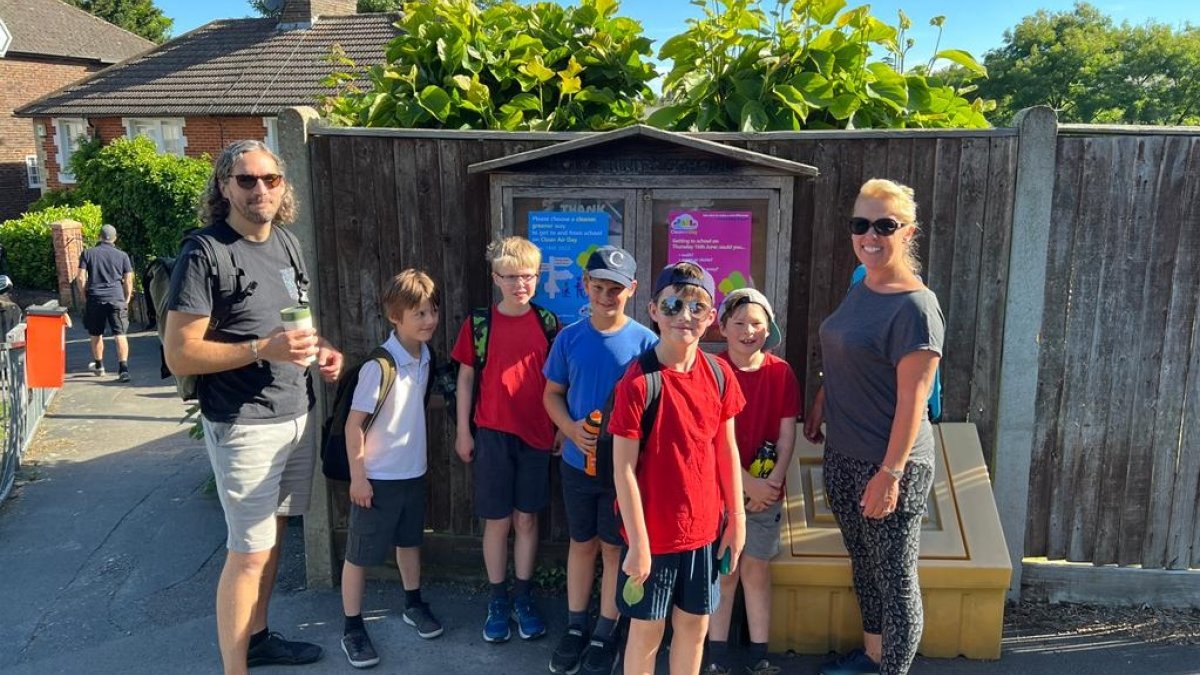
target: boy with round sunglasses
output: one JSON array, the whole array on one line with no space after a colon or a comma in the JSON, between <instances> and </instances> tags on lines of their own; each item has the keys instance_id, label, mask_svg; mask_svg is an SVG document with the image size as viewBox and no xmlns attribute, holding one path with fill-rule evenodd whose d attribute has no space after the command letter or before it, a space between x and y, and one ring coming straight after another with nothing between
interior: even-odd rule
<instances>
[{"instance_id":1,"label":"boy with round sunglasses","mask_svg":"<svg viewBox=\"0 0 1200 675\"><path fill-rule=\"evenodd\" d=\"M745 542L745 513L742 503L742 482L733 419L744 407L744 399L728 363L700 353L700 340L715 318L713 276L692 261L666 266L657 278L649 311L661 338L656 348L633 363L617 386L609 430L613 435L614 479L625 544L618 584L618 611L631 619L624 659L625 674L654 673L656 656L669 613L674 631L670 651L671 675L699 673L708 621L719 601L718 562L728 556L732 572ZM661 379L655 420L643 439L642 416L647 404L648 378L642 368L648 362ZM720 380L713 369L721 369Z\"/></svg>"}]
</instances>

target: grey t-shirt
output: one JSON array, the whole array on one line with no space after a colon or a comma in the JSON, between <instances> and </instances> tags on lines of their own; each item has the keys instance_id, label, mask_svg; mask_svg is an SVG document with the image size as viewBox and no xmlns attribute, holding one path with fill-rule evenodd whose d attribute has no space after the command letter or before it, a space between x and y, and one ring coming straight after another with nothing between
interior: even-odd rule
<instances>
[{"instance_id":1,"label":"grey t-shirt","mask_svg":"<svg viewBox=\"0 0 1200 675\"><path fill-rule=\"evenodd\" d=\"M875 464L883 461L886 453L897 402L897 365L904 356L914 351L929 350L941 355L944 338L944 319L935 294L928 289L892 294L880 294L869 289L864 282L851 288L840 305L821 325L819 332L824 362L825 413L827 448ZM922 421L908 461L932 464L934 443L926 408L922 405Z\"/></svg>"},{"instance_id":2,"label":"grey t-shirt","mask_svg":"<svg viewBox=\"0 0 1200 675\"><path fill-rule=\"evenodd\" d=\"M225 317L215 330L209 329L208 338L218 342L235 343L263 337L281 325L280 310L297 303L300 298L295 273L280 234L273 232L265 242L254 242L243 238L224 221L214 227L216 239L228 245L235 264L245 272L244 286L254 283L253 292L246 297L215 297L214 281L209 272L211 266L202 249L192 242L186 243L173 270L167 308L191 314ZM197 392L202 414L211 421L250 424L291 420L306 414L313 400L307 372L294 364L263 361L227 371L199 376Z\"/></svg>"}]
</instances>

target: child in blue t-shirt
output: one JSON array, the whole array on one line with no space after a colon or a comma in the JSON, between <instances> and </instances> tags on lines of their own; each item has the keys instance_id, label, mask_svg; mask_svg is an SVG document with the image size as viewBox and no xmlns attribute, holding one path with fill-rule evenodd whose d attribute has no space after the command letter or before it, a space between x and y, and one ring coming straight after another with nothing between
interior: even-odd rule
<instances>
[{"instance_id":1,"label":"child in blue t-shirt","mask_svg":"<svg viewBox=\"0 0 1200 675\"><path fill-rule=\"evenodd\" d=\"M551 673L597 672L610 673L618 653L614 633L617 618L616 587L621 543L619 521L614 510L615 492L596 476L588 474L588 456L594 454L597 438L584 425L590 412L603 408L629 364L658 341L653 332L625 315L625 306L636 290L636 262L630 253L620 248L606 245L593 252L587 261L584 283L589 299L590 316L563 329L554 342L543 371L547 379L544 402L549 415L566 438L562 450L561 479L570 537L567 572L569 618L567 631L552 656L549 666ZM600 614L589 640L588 611L593 585L596 553L603 555Z\"/></svg>"}]
</instances>

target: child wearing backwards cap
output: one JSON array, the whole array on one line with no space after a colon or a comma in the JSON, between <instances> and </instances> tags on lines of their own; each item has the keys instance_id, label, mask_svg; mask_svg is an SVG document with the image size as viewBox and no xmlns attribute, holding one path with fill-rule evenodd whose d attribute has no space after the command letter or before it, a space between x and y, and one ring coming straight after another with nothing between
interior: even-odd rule
<instances>
[{"instance_id":1,"label":"child wearing backwards cap","mask_svg":"<svg viewBox=\"0 0 1200 675\"><path fill-rule=\"evenodd\" d=\"M570 540L567 568L568 627L549 663L551 673L611 673L617 656L616 625L617 619L616 590L621 540L614 505L615 496L610 483L587 471L587 455L595 452L597 438L583 425L591 411L603 408L630 362L658 342L654 333L625 314L626 305L636 292L636 263L629 251L606 245L593 252L587 260L584 284L589 300L590 316L564 328L555 340L543 370L547 380L543 399L547 411L565 437L560 472ZM593 631L588 631L588 607L592 591L597 553L603 560L599 618Z\"/></svg>"},{"instance_id":2,"label":"child wearing backwards cap","mask_svg":"<svg viewBox=\"0 0 1200 675\"><path fill-rule=\"evenodd\" d=\"M737 571L721 579L721 595L732 599L740 579L743 590L751 640L749 664L745 671L750 675L771 675L780 671L766 659L770 618L771 582L768 562L778 553L783 484L793 452L800 403L797 379L789 364L768 351L780 343L781 336L770 304L762 292L744 287L725 296L719 316L720 329L727 341L727 350L718 356L731 365L747 403L735 420L736 436L740 456L747 515L746 544ZM709 674L718 675L744 671L731 666L727 644L733 604L725 602L714 614L709 627Z\"/></svg>"},{"instance_id":3,"label":"child wearing backwards cap","mask_svg":"<svg viewBox=\"0 0 1200 675\"><path fill-rule=\"evenodd\" d=\"M617 603L620 612L631 619L624 659L625 674L654 673L655 659L669 612L674 632L670 650L671 675L695 675L700 669L708 618L719 602L718 560L728 552L733 569L745 542L745 513L742 500L742 484L733 420L745 402L728 363L699 352L700 340L715 318L713 276L695 263L683 262L665 267L657 279L649 312L661 335L652 364L661 379L657 416L644 439L641 420L646 404L648 378L642 369L645 358L634 362L618 384L609 429L614 436L614 477L625 542Z\"/></svg>"}]
</instances>

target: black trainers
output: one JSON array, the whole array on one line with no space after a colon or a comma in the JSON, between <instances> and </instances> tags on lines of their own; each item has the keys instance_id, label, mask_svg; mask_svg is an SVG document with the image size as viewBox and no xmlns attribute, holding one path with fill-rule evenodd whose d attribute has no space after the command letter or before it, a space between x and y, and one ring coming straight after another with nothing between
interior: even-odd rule
<instances>
[{"instance_id":1,"label":"black trainers","mask_svg":"<svg viewBox=\"0 0 1200 675\"><path fill-rule=\"evenodd\" d=\"M443 627L430 610L428 604L423 602L409 607L403 613L403 619L406 624L415 627L418 634L421 638L430 639L440 636L443 632Z\"/></svg>"},{"instance_id":2,"label":"black trainers","mask_svg":"<svg viewBox=\"0 0 1200 675\"><path fill-rule=\"evenodd\" d=\"M561 673L569 675L573 675L579 671L581 664L581 658L587 645L587 638L583 630L575 626L570 626L560 641L553 653L549 665L549 672L554 673Z\"/></svg>"},{"instance_id":3,"label":"black trainers","mask_svg":"<svg viewBox=\"0 0 1200 675\"><path fill-rule=\"evenodd\" d=\"M130 382L131 378L130 374L128 370L120 370L118 376L118 380L121 382Z\"/></svg>"},{"instance_id":4,"label":"black trainers","mask_svg":"<svg viewBox=\"0 0 1200 675\"><path fill-rule=\"evenodd\" d=\"M312 643L285 640L278 632L270 632L267 638L254 647L250 648L247 655L247 667L254 667L268 665L301 665L316 662L322 657L323 651L320 646Z\"/></svg>"},{"instance_id":5,"label":"black trainers","mask_svg":"<svg viewBox=\"0 0 1200 675\"><path fill-rule=\"evenodd\" d=\"M779 675L781 668L773 665L766 659L760 659L754 666L745 668L747 675Z\"/></svg>"},{"instance_id":6,"label":"black trainers","mask_svg":"<svg viewBox=\"0 0 1200 675\"><path fill-rule=\"evenodd\" d=\"M713 662L703 671L704 675L731 675L731 669L719 663Z\"/></svg>"},{"instance_id":7,"label":"black trainers","mask_svg":"<svg viewBox=\"0 0 1200 675\"><path fill-rule=\"evenodd\" d=\"M594 638L590 642L583 658L581 672L590 675L610 675L615 671L618 654L618 649L614 639Z\"/></svg>"},{"instance_id":8,"label":"black trainers","mask_svg":"<svg viewBox=\"0 0 1200 675\"><path fill-rule=\"evenodd\" d=\"M364 629L354 629L344 635L341 640L341 646L351 666L358 668L367 668L377 665L380 659L374 648L371 640Z\"/></svg>"}]
</instances>

